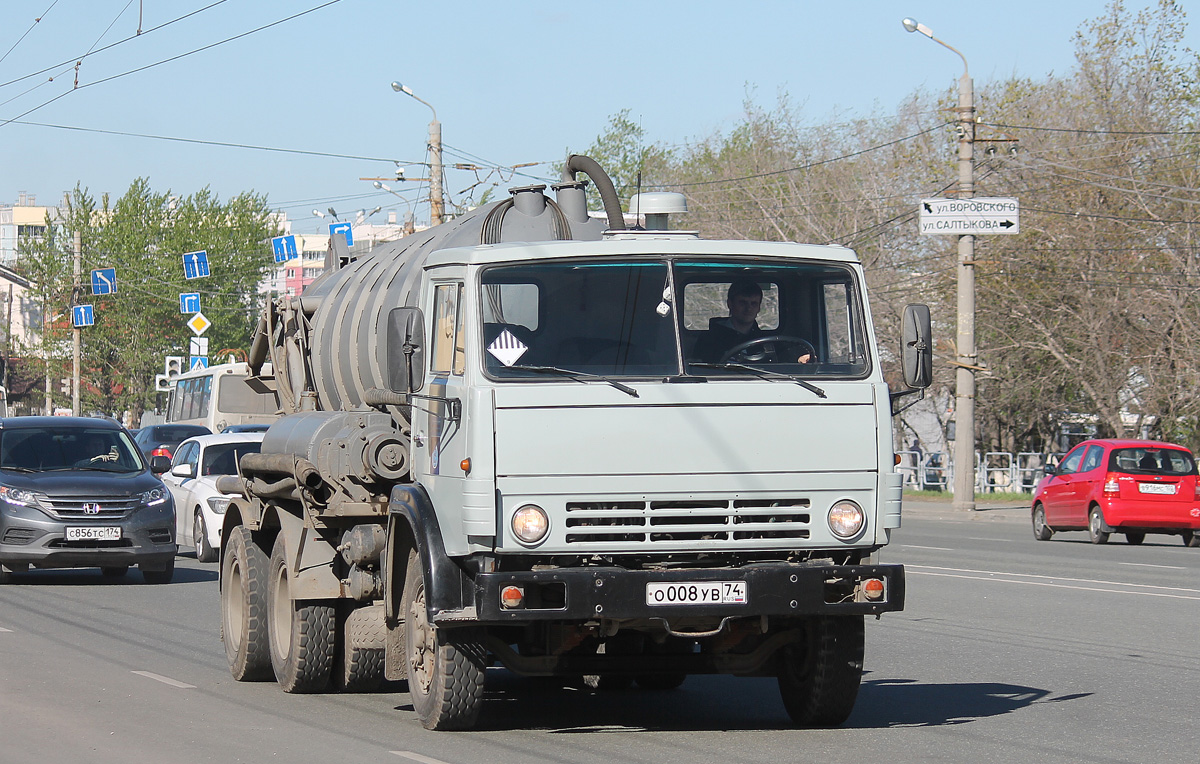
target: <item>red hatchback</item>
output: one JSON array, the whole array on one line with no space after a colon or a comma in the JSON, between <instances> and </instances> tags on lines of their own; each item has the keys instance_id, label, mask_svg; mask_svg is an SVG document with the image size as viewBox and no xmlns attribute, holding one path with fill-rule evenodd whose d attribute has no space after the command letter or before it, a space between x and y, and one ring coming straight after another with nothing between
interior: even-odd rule
<instances>
[{"instance_id":1,"label":"red hatchback","mask_svg":"<svg viewBox=\"0 0 1200 764\"><path fill-rule=\"evenodd\" d=\"M1088 440L1072 449L1055 468L1049 468L1034 492L1032 508L1033 531L1037 540L1048 540L1057 531L1088 530L1092 543L1105 543L1113 532L1123 533L1130 544L1141 544L1147 533L1179 534L1187 546L1200 546L1200 487L1195 459L1185 447L1170 443L1140 440Z\"/></svg>"}]
</instances>

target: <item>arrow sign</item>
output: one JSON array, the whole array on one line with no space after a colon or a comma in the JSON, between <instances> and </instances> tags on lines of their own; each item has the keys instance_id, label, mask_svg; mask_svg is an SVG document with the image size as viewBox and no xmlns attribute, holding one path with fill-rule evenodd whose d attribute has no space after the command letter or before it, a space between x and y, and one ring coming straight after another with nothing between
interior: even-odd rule
<instances>
[{"instance_id":1,"label":"arrow sign","mask_svg":"<svg viewBox=\"0 0 1200 764\"><path fill-rule=\"evenodd\" d=\"M298 257L295 235L287 235L272 238L272 246L275 262L280 263Z\"/></svg>"},{"instance_id":2,"label":"arrow sign","mask_svg":"<svg viewBox=\"0 0 1200 764\"><path fill-rule=\"evenodd\" d=\"M116 293L116 285L115 268L108 268L106 269L96 269L91 271L91 282L92 294L96 296Z\"/></svg>"},{"instance_id":3,"label":"arrow sign","mask_svg":"<svg viewBox=\"0 0 1200 764\"><path fill-rule=\"evenodd\" d=\"M340 222L338 223L333 223L329 225L329 230L331 237L335 234L343 234L345 235L347 247L353 246L353 240L351 224L348 222Z\"/></svg>"},{"instance_id":4,"label":"arrow sign","mask_svg":"<svg viewBox=\"0 0 1200 764\"><path fill-rule=\"evenodd\" d=\"M192 279L206 277L210 276L209 264L206 251L199 251L182 255L185 279Z\"/></svg>"},{"instance_id":5,"label":"arrow sign","mask_svg":"<svg viewBox=\"0 0 1200 764\"><path fill-rule=\"evenodd\" d=\"M201 309L200 300L200 295L197 291L192 293L180 293L180 313L184 314L193 313L199 313Z\"/></svg>"},{"instance_id":6,"label":"arrow sign","mask_svg":"<svg viewBox=\"0 0 1200 764\"><path fill-rule=\"evenodd\" d=\"M79 328L94 325L94 316L93 305L79 305L73 306L72 310L73 326Z\"/></svg>"},{"instance_id":7,"label":"arrow sign","mask_svg":"<svg viewBox=\"0 0 1200 764\"><path fill-rule=\"evenodd\" d=\"M988 198L980 197L967 199L925 199L921 200L919 227L922 235L977 235L1016 234L1020 232L1018 199L1012 198Z\"/></svg>"}]
</instances>

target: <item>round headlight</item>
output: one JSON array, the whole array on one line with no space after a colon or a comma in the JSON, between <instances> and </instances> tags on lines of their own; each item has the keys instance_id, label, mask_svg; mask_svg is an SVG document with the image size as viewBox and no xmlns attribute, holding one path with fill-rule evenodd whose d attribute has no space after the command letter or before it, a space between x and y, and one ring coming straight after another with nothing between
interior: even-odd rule
<instances>
[{"instance_id":1,"label":"round headlight","mask_svg":"<svg viewBox=\"0 0 1200 764\"><path fill-rule=\"evenodd\" d=\"M864 528L865 516L863 511L855 502L848 500L841 500L832 506L828 515L828 524L833 533L840 538L847 539L854 537Z\"/></svg>"},{"instance_id":2,"label":"round headlight","mask_svg":"<svg viewBox=\"0 0 1200 764\"><path fill-rule=\"evenodd\" d=\"M512 517L511 525L514 535L524 544L535 544L543 540L549 529L549 521L546 512L536 505L528 504L519 508Z\"/></svg>"}]
</instances>

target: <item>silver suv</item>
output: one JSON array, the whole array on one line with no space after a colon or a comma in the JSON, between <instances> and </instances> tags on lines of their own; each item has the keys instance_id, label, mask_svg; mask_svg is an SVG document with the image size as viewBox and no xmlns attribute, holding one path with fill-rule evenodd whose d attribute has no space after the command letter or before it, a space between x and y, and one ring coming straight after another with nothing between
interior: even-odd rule
<instances>
[{"instance_id":1,"label":"silver suv","mask_svg":"<svg viewBox=\"0 0 1200 764\"><path fill-rule=\"evenodd\" d=\"M105 577L119 578L136 564L147 583L168 583L172 579L176 552L174 505L168 489L149 471L146 461L126 430L116 423L100 419L61 417L0 418L0 565L0 581L30 568L65 568L100 567Z\"/></svg>"}]
</instances>

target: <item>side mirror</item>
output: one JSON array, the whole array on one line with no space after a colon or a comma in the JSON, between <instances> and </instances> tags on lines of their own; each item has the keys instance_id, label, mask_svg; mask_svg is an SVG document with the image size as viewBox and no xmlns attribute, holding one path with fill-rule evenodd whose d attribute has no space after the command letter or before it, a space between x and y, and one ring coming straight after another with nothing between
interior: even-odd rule
<instances>
[{"instance_id":1,"label":"side mirror","mask_svg":"<svg viewBox=\"0 0 1200 764\"><path fill-rule=\"evenodd\" d=\"M160 475L171 469L171 460L167 457L159 455L151 457L150 462L150 468L152 473Z\"/></svg>"},{"instance_id":2,"label":"side mirror","mask_svg":"<svg viewBox=\"0 0 1200 764\"><path fill-rule=\"evenodd\" d=\"M904 383L911 388L926 388L932 383L932 348L930 312L928 306L921 304L910 304L905 307L903 316L901 357Z\"/></svg>"},{"instance_id":3,"label":"side mirror","mask_svg":"<svg viewBox=\"0 0 1200 764\"><path fill-rule=\"evenodd\" d=\"M1043 468L1043 473L1048 476L1051 476L1057 474L1058 470L1057 466L1048 464Z\"/></svg>"},{"instance_id":4,"label":"side mirror","mask_svg":"<svg viewBox=\"0 0 1200 764\"><path fill-rule=\"evenodd\" d=\"M170 474L177 477L186 478L194 478L193 467L190 463L182 463L171 468L170 469ZM164 459L167 457L155 457Z\"/></svg>"},{"instance_id":5,"label":"side mirror","mask_svg":"<svg viewBox=\"0 0 1200 764\"><path fill-rule=\"evenodd\" d=\"M387 385L389 390L403 393L413 392L423 387L424 352L425 344L423 315L420 309L415 307L399 307L391 310L387 318L385 355L386 359Z\"/></svg>"}]
</instances>

